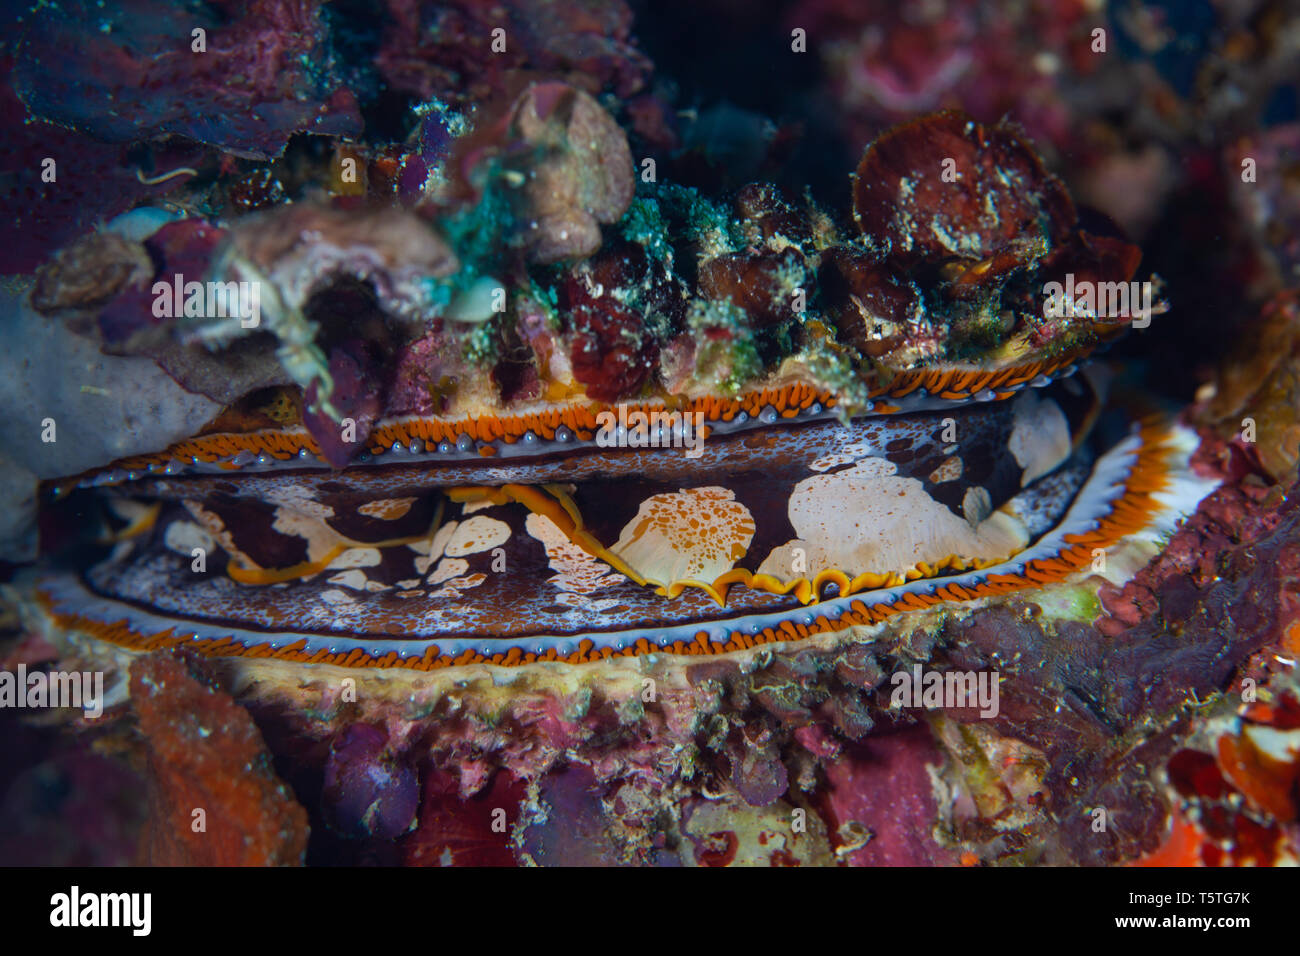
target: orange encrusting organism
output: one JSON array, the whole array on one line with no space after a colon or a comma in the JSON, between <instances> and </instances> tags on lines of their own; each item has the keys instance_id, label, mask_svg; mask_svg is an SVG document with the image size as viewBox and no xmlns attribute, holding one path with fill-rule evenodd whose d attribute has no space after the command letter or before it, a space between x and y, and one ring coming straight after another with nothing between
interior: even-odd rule
<instances>
[{"instance_id":1,"label":"orange encrusting organism","mask_svg":"<svg viewBox=\"0 0 1300 956\"><path fill-rule=\"evenodd\" d=\"M516 443L529 431L547 441L554 440L558 428L566 427L581 441L591 441L599 427L597 416L611 407L605 403L572 404L519 415L483 415L453 421L424 416L381 421L370 434L367 448L373 455L385 454L395 442L407 446L417 439L430 446L444 441L454 444L464 435L477 442ZM320 446L306 430L300 427L203 434L174 444L162 452L125 458L86 474L91 475L113 470L142 471L177 460L187 461L192 458L236 472L241 466L226 460L245 452L287 462L303 450L320 459ZM1084 353L1075 351L1055 359L990 371L957 369L911 370L899 373L888 382L869 391L876 413L891 414L899 409L883 399L904 397L921 389L947 400L960 401L990 390L1001 400L1015 393L1007 390L1074 364ZM686 401L671 409L662 401L625 404L629 413L674 411L704 414L703 422L731 422L741 411L755 418L769 405L788 420L817 403L828 409L836 406L835 394L801 382L749 392L736 398L707 396ZM479 454L493 456L495 449L480 448Z\"/></svg>"},{"instance_id":2,"label":"orange encrusting organism","mask_svg":"<svg viewBox=\"0 0 1300 956\"><path fill-rule=\"evenodd\" d=\"M1126 865L1133 867L1193 867L1203 865L1201 850L1205 841L1203 833L1195 823L1186 819L1176 807L1171 813L1171 830L1164 842L1154 851L1131 861Z\"/></svg>"},{"instance_id":3,"label":"orange encrusting organism","mask_svg":"<svg viewBox=\"0 0 1300 956\"><path fill-rule=\"evenodd\" d=\"M1092 532L1065 535L1068 546L1052 557L1031 560L1019 572L989 575L982 583L970 585L952 583L939 587L933 595L908 593L891 601L869 604L870 597L853 601L833 619L821 614L809 624L786 619L753 635L731 630L727 641L710 640L707 631L699 630L692 641L679 640L662 647L643 637L621 650L606 646L598 649L590 639L582 639L577 649L565 655L552 646L540 654L511 645L490 656L470 648L456 655L444 654L436 644L428 645L421 656L402 658L395 650L375 658L360 648L334 653L324 650L307 653L304 638L277 650L268 643L238 644L233 637L195 639L176 633L175 627L147 635L131 628L126 619L106 623L75 613L56 611L50 593L38 589L38 597L55 624L140 652L184 644L210 657L250 657L354 667L405 668L422 671L469 664L511 666L542 662L590 663L615 657L650 654L709 655L747 650L757 645L798 640L880 622L899 613L924 609L946 602L961 602L1033 588L1062 579L1091 565L1094 548L1106 548L1146 526L1162 506L1153 496L1167 487L1166 457L1172 452L1171 431L1162 423L1147 419L1140 429L1141 444L1121 495L1112 502L1112 509ZM552 513L572 522L561 506Z\"/></svg>"}]
</instances>

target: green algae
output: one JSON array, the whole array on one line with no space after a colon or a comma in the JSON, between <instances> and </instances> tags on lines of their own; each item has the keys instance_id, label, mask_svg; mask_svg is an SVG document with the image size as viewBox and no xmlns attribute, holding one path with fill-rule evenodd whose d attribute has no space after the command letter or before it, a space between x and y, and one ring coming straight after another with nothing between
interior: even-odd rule
<instances>
[{"instance_id":1,"label":"green algae","mask_svg":"<svg viewBox=\"0 0 1300 956\"><path fill-rule=\"evenodd\" d=\"M697 369L710 369L718 374L717 387L724 394L735 395L750 381L762 374L764 365L756 345L745 312L728 300L714 300L694 299L688 308L686 321L697 342ZM713 340L704 334L707 329L727 329L731 334L722 340Z\"/></svg>"},{"instance_id":2,"label":"green algae","mask_svg":"<svg viewBox=\"0 0 1300 956\"><path fill-rule=\"evenodd\" d=\"M710 258L744 249L746 244L741 224L731 216L726 206L703 197L696 189L663 183L658 189L658 196L662 211L669 221L682 223L686 237L699 245L701 258Z\"/></svg>"},{"instance_id":3,"label":"green algae","mask_svg":"<svg viewBox=\"0 0 1300 956\"><path fill-rule=\"evenodd\" d=\"M495 320L472 325L462 340L462 353L466 360L482 366L495 364L499 354L499 337Z\"/></svg>"},{"instance_id":4,"label":"green algae","mask_svg":"<svg viewBox=\"0 0 1300 956\"><path fill-rule=\"evenodd\" d=\"M645 197L635 197L618 226L625 238L641 246L650 257L660 262L671 273L673 266L674 254L669 238L668 228L657 200Z\"/></svg>"},{"instance_id":5,"label":"green algae","mask_svg":"<svg viewBox=\"0 0 1300 956\"><path fill-rule=\"evenodd\" d=\"M528 297L543 317L549 329L554 332L559 331L562 325L559 313L559 298L557 288L552 285L546 285L539 282L536 277L530 275Z\"/></svg>"},{"instance_id":6,"label":"green algae","mask_svg":"<svg viewBox=\"0 0 1300 956\"><path fill-rule=\"evenodd\" d=\"M1040 590L1032 599L1042 610L1049 621L1069 621L1090 624L1100 617L1103 611L1095 586L1090 587L1087 583L1074 586L1058 585Z\"/></svg>"}]
</instances>

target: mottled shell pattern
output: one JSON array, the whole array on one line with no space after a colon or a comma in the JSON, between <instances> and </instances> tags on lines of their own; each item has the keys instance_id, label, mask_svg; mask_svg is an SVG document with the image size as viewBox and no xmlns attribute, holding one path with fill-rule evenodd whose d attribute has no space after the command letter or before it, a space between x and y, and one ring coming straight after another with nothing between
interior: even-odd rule
<instances>
[{"instance_id":1,"label":"mottled shell pattern","mask_svg":"<svg viewBox=\"0 0 1300 956\"><path fill-rule=\"evenodd\" d=\"M805 347L720 383L701 374L674 376L676 353L665 347L653 375L624 376L608 395L550 353L545 388L519 399L470 390L432 412L379 413L342 469L306 419L280 424L231 416L184 442L50 485L52 500L93 492L107 500L114 534L97 561L79 570L45 568L33 582L45 629L133 652L181 644L209 656L420 670L470 664L588 663L637 653L716 654L840 633L901 613L1064 580L1126 536L1163 534L1210 489L1187 471L1195 437L1159 418L1135 423L1107 407L1106 376L1086 359L1131 322L1132 315L1049 320L1042 310L1041 287L1059 275L1129 282L1137 268L1137 251L1121 240L1081 232L1068 195L1013 129L982 127L957 114L940 114L887 132L866 151L853 183L858 240L824 247L813 270L791 227L754 217L766 247L703 258L699 287L747 313L753 335L762 336L765 282L796 254L823 291L818 320L805 323ZM560 300L560 334L582 336L605 295L602 253L582 266L583 285ZM946 180L939 160L949 156L962 175ZM694 369L713 332L696 338ZM852 350L851 378L834 361ZM425 266L451 269L433 249Z\"/></svg>"}]
</instances>

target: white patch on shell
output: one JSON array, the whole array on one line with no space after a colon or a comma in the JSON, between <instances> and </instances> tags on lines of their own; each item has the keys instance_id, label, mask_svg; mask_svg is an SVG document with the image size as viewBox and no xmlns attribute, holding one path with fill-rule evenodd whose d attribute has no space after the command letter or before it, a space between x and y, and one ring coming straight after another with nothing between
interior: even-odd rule
<instances>
[{"instance_id":1,"label":"white patch on shell","mask_svg":"<svg viewBox=\"0 0 1300 956\"><path fill-rule=\"evenodd\" d=\"M627 578L575 544L547 517L531 512L526 519L525 528L531 536L542 543L547 553L551 570L557 572L547 581L560 591L586 595L624 582ZM561 594L560 602L565 603Z\"/></svg>"},{"instance_id":2,"label":"white patch on shell","mask_svg":"<svg viewBox=\"0 0 1300 956\"><path fill-rule=\"evenodd\" d=\"M753 516L730 489L711 486L655 495L642 502L636 516L623 528L618 542L610 549L647 581L661 585L682 581L710 582L733 567L746 553L756 531Z\"/></svg>"},{"instance_id":3,"label":"white patch on shell","mask_svg":"<svg viewBox=\"0 0 1300 956\"><path fill-rule=\"evenodd\" d=\"M975 528L988 517L992 510L992 500L987 490L981 486L969 486L963 497L962 507L964 516L968 524Z\"/></svg>"},{"instance_id":4,"label":"white patch on shell","mask_svg":"<svg viewBox=\"0 0 1300 956\"><path fill-rule=\"evenodd\" d=\"M959 457L953 456L946 459L927 476L932 483L938 484L959 479L963 472L963 463Z\"/></svg>"},{"instance_id":5,"label":"white patch on shell","mask_svg":"<svg viewBox=\"0 0 1300 956\"><path fill-rule=\"evenodd\" d=\"M430 538L410 543L408 546L422 556L414 560L414 566L417 573L423 575L427 573L429 568L443 555L447 544L459 525L457 521L450 521L438 528Z\"/></svg>"},{"instance_id":6,"label":"white patch on shell","mask_svg":"<svg viewBox=\"0 0 1300 956\"><path fill-rule=\"evenodd\" d=\"M313 562L322 560L335 548L341 544L342 538L337 532L322 521L301 511L282 506L276 509L272 529L281 534L303 538L307 544L307 560ZM336 566L332 561L330 567Z\"/></svg>"},{"instance_id":7,"label":"white patch on shell","mask_svg":"<svg viewBox=\"0 0 1300 956\"><path fill-rule=\"evenodd\" d=\"M449 579L441 589L428 591L428 598L442 598L450 600L455 600L461 597L462 592L481 585L486 579L486 575L482 573L478 573L468 576Z\"/></svg>"},{"instance_id":8,"label":"white patch on shell","mask_svg":"<svg viewBox=\"0 0 1300 956\"><path fill-rule=\"evenodd\" d=\"M920 480L897 475L896 465L881 458L868 458L843 471L806 478L796 485L788 504L789 519L799 538L773 549L758 570L784 581L814 577L819 571L836 568L848 574L903 572L921 562L934 563L953 554L967 561L977 558L986 560L1006 557L1028 544L1024 526L1005 512L996 512L976 529L929 496ZM795 573L794 548L803 549L806 572Z\"/></svg>"},{"instance_id":9,"label":"white patch on shell","mask_svg":"<svg viewBox=\"0 0 1300 956\"><path fill-rule=\"evenodd\" d=\"M366 567L378 565L382 559L378 548L368 547L349 548L330 561L326 568L331 570Z\"/></svg>"},{"instance_id":10,"label":"white patch on shell","mask_svg":"<svg viewBox=\"0 0 1300 956\"><path fill-rule=\"evenodd\" d=\"M454 557L461 557L490 550L503 545L509 538L511 533L509 525L499 520L481 515L476 515L459 524L445 545L445 554Z\"/></svg>"},{"instance_id":11,"label":"white patch on shell","mask_svg":"<svg viewBox=\"0 0 1300 956\"><path fill-rule=\"evenodd\" d=\"M872 442L854 442L842 446L839 452L814 459L809 466L812 471L820 473L825 472L840 466L850 464L861 458L878 453L879 449Z\"/></svg>"},{"instance_id":12,"label":"white patch on shell","mask_svg":"<svg viewBox=\"0 0 1300 956\"><path fill-rule=\"evenodd\" d=\"M178 520L170 523L164 533L164 544L169 550L190 558L194 548L202 548L205 554L211 554L216 544L211 534L201 526L193 522Z\"/></svg>"},{"instance_id":13,"label":"white patch on shell","mask_svg":"<svg viewBox=\"0 0 1300 956\"><path fill-rule=\"evenodd\" d=\"M205 531L230 555L238 559L245 564L252 563L242 551L235 546L233 537L218 514L203 507L200 502L186 499L183 503L185 507Z\"/></svg>"},{"instance_id":14,"label":"white patch on shell","mask_svg":"<svg viewBox=\"0 0 1300 956\"><path fill-rule=\"evenodd\" d=\"M358 507L357 511L362 515L388 521L396 520L406 515L417 499L413 497L382 499L369 502Z\"/></svg>"},{"instance_id":15,"label":"white patch on shell","mask_svg":"<svg viewBox=\"0 0 1300 956\"><path fill-rule=\"evenodd\" d=\"M468 562L458 558L444 558L428 576L427 584L439 584L466 573L469 568Z\"/></svg>"},{"instance_id":16,"label":"white patch on shell","mask_svg":"<svg viewBox=\"0 0 1300 956\"><path fill-rule=\"evenodd\" d=\"M1021 486L1025 487L1038 478L1054 469L1068 458L1071 452L1072 444L1068 421L1057 403L1051 399L1041 398L1033 389L1024 391L1016 400L1012 433L1009 442L1009 449L1023 470Z\"/></svg>"},{"instance_id":17,"label":"white patch on shell","mask_svg":"<svg viewBox=\"0 0 1300 956\"><path fill-rule=\"evenodd\" d=\"M443 557L427 576L426 583L430 585L443 585L439 588L428 590L428 598L436 599L458 600L463 592L481 585L488 577L482 573L467 574L470 564L462 558L450 557Z\"/></svg>"},{"instance_id":18,"label":"white patch on shell","mask_svg":"<svg viewBox=\"0 0 1300 956\"><path fill-rule=\"evenodd\" d=\"M138 500L126 498L109 498L107 502L109 508L118 517L129 524L134 524L144 518L150 510L150 505Z\"/></svg>"},{"instance_id":19,"label":"white patch on shell","mask_svg":"<svg viewBox=\"0 0 1300 956\"><path fill-rule=\"evenodd\" d=\"M341 585L356 590L374 590L370 587L372 583L360 569L354 568L334 575L327 579L328 583Z\"/></svg>"},{"instance_id":20,"label":"white patch on shell","mask_svg":"<svg viewBox=\"0 0 1300 956\"><path fill-rule=\"evenodd\" d=\"M325 519L335 516L333 508L316 500L314 490L307 486L295 484L276 484L266 489L264 496L268 502L317 519Z\"/></svg>"}]
</instances>

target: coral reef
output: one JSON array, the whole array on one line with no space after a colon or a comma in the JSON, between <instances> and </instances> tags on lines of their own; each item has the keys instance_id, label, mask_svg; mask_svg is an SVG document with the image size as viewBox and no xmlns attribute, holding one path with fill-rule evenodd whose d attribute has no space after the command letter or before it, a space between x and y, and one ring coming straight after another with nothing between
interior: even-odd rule
<instances>
[{"instance_id":1,"label":"coral reef","mask_svg":"<svg viewBox=\"0 0 1300 956\"><path fill-rule=\"evenodd\" d=\"M163 865L666 866L1282 865L1300 859L1300 592L1300 374L1294 13L1275 3L879 2L694 3L670 31L652 4L558 0L340 2L235 0L193 8L141 0L110 10L86 3L35 6L0 44L0 119L7 131L3 315L0 676L92 673L103 679L103 717L39 702L6 744L0 860ZM0 682L5 710L28 689Z\"/></svg>"}]
</instances>

